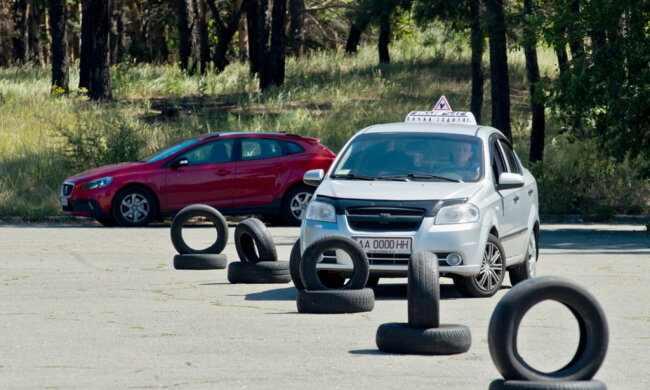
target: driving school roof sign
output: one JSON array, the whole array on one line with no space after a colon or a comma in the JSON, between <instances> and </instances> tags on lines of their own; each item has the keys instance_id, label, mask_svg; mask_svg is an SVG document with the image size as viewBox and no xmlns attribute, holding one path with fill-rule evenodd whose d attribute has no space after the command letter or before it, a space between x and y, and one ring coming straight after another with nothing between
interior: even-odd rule
<instances>
[{"instance_id":1,"label":"driving school roof sign","mask_svg":"<svg viewBox=\"0 0 650 390\"><path fill-rule=\"evenodd\" d=\"M442 95L434 106L432 110L433 111L442 111L451 112L452 110L445 96L443 95Z\"/></svg>"},{"instance_id":2,"label":"driving school roof sign","mask_svg":"<svg viewBox=\"0 0 650 390\"><path fill-rule=\"evenodd\" d=\"M444 95L442 95L434 107L431 111L412 111L405 117L405 122L418 123L442 123L455 124L478 125L472 112L460 111L453 112L451 108Z\"/></svg>"}]
</instances>

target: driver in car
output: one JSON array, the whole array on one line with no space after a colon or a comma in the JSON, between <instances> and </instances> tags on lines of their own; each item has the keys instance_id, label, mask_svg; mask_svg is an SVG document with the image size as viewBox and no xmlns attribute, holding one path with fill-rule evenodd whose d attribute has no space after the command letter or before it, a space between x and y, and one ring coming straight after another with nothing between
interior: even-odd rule
<instances>
[{"instance_id":1,"label":"driver in car","mask_svg":"<svg viewBox=\"0 0 650 390\"><path fill-rule=\"evenodd\" d=\"M451 156L450 163L444 165L436 170L436 173L442 173L449 172L459 174L463 180L472 180L477 178L480 173L480 167L479 163L471 159L473 155L472 146L470 143L462 142L458 142L453 145Z\"/></svg>"}]
</instances>

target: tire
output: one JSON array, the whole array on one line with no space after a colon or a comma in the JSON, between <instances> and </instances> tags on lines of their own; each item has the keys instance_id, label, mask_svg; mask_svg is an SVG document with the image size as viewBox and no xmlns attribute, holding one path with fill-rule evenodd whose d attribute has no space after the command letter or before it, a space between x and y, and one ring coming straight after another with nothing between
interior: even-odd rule
<instances>
[{"instance_id":1,"label":"tire","mask_svg":"<svg viewBox=\"0 0 650 390\"><path fill-rule=\"evenodd\" d=\"M174 269L191 270L225 269L227 265L227 256L224 254L180 254L174 256Z\"/></svg>"},{"instance_id":2,"label":"tire","mask_svg":"<svg viewBox=\"0 0 650 390\"><path fill-rule=\"evenodd\" d=\"M466 297L489 297L494 295L500 288L505 277L506 268L505 257L505 252L499 240L496 236L489 233L481 264L481 268L478 274L474 276L465 277L457 275L453 276L454 285L461 294Z\"/></svg>"},{"instance_id":3,"label":"tire","mask_svg":"<svg viewBox=\"0 0 650 390\"><path fill-rule=\"evenodd\" d=\"M281 213L284 220L289 226L300 226L300 225L306 214L307 206L312 197L315 188L313 187L302 184L298 184L291 187L284 195L281 208Z\"/></svg>"},{"instance_id":4,"label":"tire","mask_svg":"<svg viewBox=\"0 0 650 390\"><path fill-rule=\"evenodd\" d=\"M511 285L513 286L525 280L536 276L536 266L539 252L538 245L538 234L533 230L530 235L524 262L510 268L509 270L509 274Z\"/></svg>"},{"instance_id":5,"label":"tire","mask_svg":"<svg viewBox=\"0 0 650 390\"><path fill-rule=\"evenodd\" d=\"M228 265L227 277L229 282L235 284L239 283L252 284L264 284L287 283L291 281L288 262L284 261L262 261L257 263L239 262L233 262Z\"/></svg>"},{"instance_id":6,"label":"tire","mask_svg":"<svg viewBox=\"0 0 650 390\"><path fill-rule=\"evenodd\" d=\"M380 280L380 277L376 276L369 276L368 280L366 283L366 287L376 287L378 284Z\"/></svg>"},{"instance_id":7,"label":"tire","mask_svg":"<svg viewBox=\"0 0 650 390\"><path fill-rule=\"evenodd\" d=\"M300 265L300 274L302 282L307 290L314 291L332 289L319 279L317 267L318 260L321 254L328 250L339 249L344 251L350 256L354 268L352 274L347 282L339 289L363 289L369 277L369 265L368 260L364 251L356 242L349 238L342 236L333 236L326 236L313 242L310 246L306 248L301 258Z\"/></svg>"},{"instance_id":8,"label":"tire","mask_svg":"<svg viewBox=\"0 0 650 390\"><path fill-rule=\"evenodd\" d=\"M374 307L374 293L372 289L365 288L357 290L342 290L312 291L302 290L298 292L297 299L297 306L298 312L303 313L333 314L352 313L373 311Z\"/></svg>"},{"instance_id":9,"label":"tire","mask_svg":"<svg viewBox=\"0 0 650 390\"><path fill-rule=\"evenodd\" d=\"M294 285L296 289L300 291L305 289L300 276L300 263L301 259L300 248L300 238L294 244L291 251L290 256L289 265L291 278Z\"/></svg>"},{"instance_id":10,"label":"tire","mask_svg":"<svg viewBox=\"0 0 650 390\"><path fill-rule=\"evenodd\" d=\"M148 190L142 187L134 187L125 188L119 191L112 201L112 216L120 226L127 227L140 227L148 225L154 219L157 214L157 202L153 194Z\"/></svg>"},{"instance_id":11,"label":"tire","mask_svg":"<svg viewBox=\"0 0 650 390\"><path fill-rule=\"evenodd\" d=\"M435 328L439 326L439 317L440 295L439 278L437 257L433 254L429 252L421 252L413 254L410 260L408 270L408 283L407 287L408 307L408 325L415 328Z\"/></svg>"},{"instance_id":12,"label":"tire","mask_svg":"<svg viewBox=\"0 0 650 390\"><path fill-rule=\"evenodd\" d=\"M497 305L490 320L488 331L489 348L492 359L496 367L506 380L550 381L584 381L592 379L604 361L608 344L608 327L604 311L593 295L584 288L567 279L556 277L537 277L517 284L507 293ZM517 349L517 334L522 319L528 310L538 303L547 300L552 300L564 304L576 317L580 331L579 345L573 359L564 367L554 372L542 372L529 366L520 355Z\"/></svg>"},{"instance_id":13,"label":"tire","mask_svg":"<svg viewBox=\"0 0 650 390\"><path fill-rule=\"evenodd\" d=\"M200 204L195 204L186 207L179 212L172 221L171 230L171 240L173 245L179 254L216 254L222 252L226 245L228 240L228 229L226 221L222 214L211 206ZM184 240L182 234L182 230L186 222L195 217L200 217L210 220L213 224L217 232L217 237L214 243L208 247L203 249L193 249Z\"/></svg>"},{"instance_id":14,"label":"tire","mask_svg":"<svg viewBox=\"0 0 650 390\"><path fill-rule=\"evenodd\" d=\"M384 352L402 354L439 355L448 355L464 353L468 351L471 345L471 333L469 328L463 325L455 325L445 324L441 325L437 328L415 328L403 323L387 323L379 326L376 335L376 343L378 348Z\"/></svg>"},{"instance_id":15,"label":"tire","mask_svg":"<svg viewBox=\"0 0 650 390\"><path fill-rule=\"evenodd\" d=\"M489 385L489 390L606 390L607 388L605 384L597 380L581 381L562 381L564 382L532 381L506 380L495 380Z\"/></svg>"},{"instance_id":16,"label":"tire","mask_svg":"<svg viewBox=\"0 0 650 390\"><path fill-rule=\"evenodd\" d=\"M256 263L262 261L277 261L277 251L271 235L267 227L259 219L253 218L248 218L237 225L234 233L235 241L235 245L240 261L245 262Z\"/></svg>"},{"instance_id":17,"label":"tire","mask_svg":"<svg viewBox=\"0 0 650 390\"><path fill-rule=\"evenodd\" d=\"M106 227L112 227L117 226L117 221L112 217L95 217L95 220L102 225Z\"/></svg>"}]
</instances>

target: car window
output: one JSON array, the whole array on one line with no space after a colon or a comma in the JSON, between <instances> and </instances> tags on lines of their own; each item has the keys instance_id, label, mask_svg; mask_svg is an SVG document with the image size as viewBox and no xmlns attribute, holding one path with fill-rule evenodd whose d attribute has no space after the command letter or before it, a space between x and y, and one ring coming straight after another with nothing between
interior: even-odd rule
<instances>
[{"instance_id":1,"label":"car window","mask_svg":"<svg viewBox=\"0 0 650 390\"><path fill-rule=\"evenodd\" d=\"M507 171L506 163L501 150L498 146L496 141L491 143L490 154L491 152L491 159L490 159L495 181L498 181L500 174Z\"/></svg>"},{"instance_id":2,"label":"car window","mask_svg":"<svg viewBox=\"0 0 650 390\"><path fill-rule=\"evenodd\" d=\"M252 160L269 158L278 157L283 155L282 148L278 141L270 139L261 139L242 139L241 144L241 148L242 160Z\"/></svg>"},{"instance_id":3,"label":"car window","mask_svg":"<svg viewBox=\"0 0 650 390\"><path fill-rule=\"evenodd\" d=\"M509 172L513 173L522 174L522 171L515 154L514 150L510 147L511 146L502 140L499 140L499 144L500 144L503 151L509 168Z\"/></svg>"},{"instance_id":4,"label":"car window","mask_svg":"<svg viewBox=\"0 0 650 390\"><path fill-rule=\"evenodd\" d=\"M303 147L294 142L286 141L284 141L285 146L288 154L290 155L302 153L306 150Z\"/></svg>"},{"instance_id":5,"label":"car window","mask_svg":"<svg viewBox=\"0 0 650 390\"><path fill-rule=\"evenodd\" d=\"M153 162L162 160L189 146L200 141L196 139L189 139L181 142L177 144L170 146L138 161L141 162Z\"/></svg>"},{"instance_id":6,"label":"car window","mask_svg":"<svg viewBox=\"0 0 650 390\"><path fill-rule=\"evenodd\" d=\"M233 146L233 140L219 140L200 145L184 154L188 161L190 166L208 164L227 162L231 161Z\"/></svg>"}]
</instances>

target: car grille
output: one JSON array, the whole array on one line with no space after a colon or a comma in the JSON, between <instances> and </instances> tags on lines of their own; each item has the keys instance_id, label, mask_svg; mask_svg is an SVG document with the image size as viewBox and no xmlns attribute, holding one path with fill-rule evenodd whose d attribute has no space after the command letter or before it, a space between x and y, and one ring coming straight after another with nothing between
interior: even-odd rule
<instances>
[{"instance_id":1,"label":"car grille","mask_svg":"<svg viewBox=\"0 0 650 390\"><path fill-rule=\"evenodd\" d=\"M346 209L346 217L351 227L356 230L377 231L413 231L418 229L423 219L425 213L425 209L413 208L387 207L350 207Z\"/></svg>"},{"instance_id":2,"label":"car grille","mask_svg":"<svg viewBox=\"0 0 650 390\"><path fill-rule=\"evenodd\" d=\"M371 265L401 265L408 266L410 259L411 254L394 254L372 253L367 254L369 263Z\"/></svg>"},{"instance_id":3,"label":"car grille","mask_svg":"<svg viewBox=\"0 0 650 390\"><path fill-rule=\"evenodd\" d=\"M62 186L61 192L61 196L65 197L69 197L72 193L74 186L73 184L64 183Z\"/></svg>"}]
</instances>

